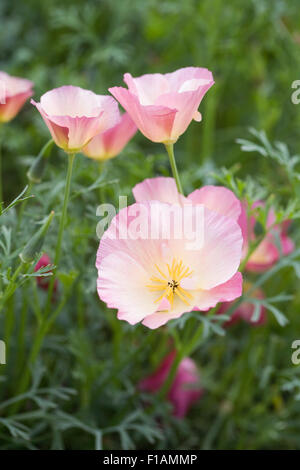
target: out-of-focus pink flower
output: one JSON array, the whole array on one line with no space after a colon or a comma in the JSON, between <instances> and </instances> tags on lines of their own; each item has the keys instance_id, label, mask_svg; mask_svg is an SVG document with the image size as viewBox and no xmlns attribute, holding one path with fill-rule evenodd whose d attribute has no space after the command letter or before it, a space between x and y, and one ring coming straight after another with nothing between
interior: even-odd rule
<instances>
[{"instance_id":1,"label":"out-of-focus pink flower","mask_svg":"<svg viewBox=\"0 0 300 470\"><path fill-rule=\"evenodd\" d=\"M45 122L56 144L67 152L72 153L79 152L96 135L114 126L120 119L119 111L117 102L110 96L97 95L91 91L73 86L63 86L47 92L40 99L40 103L31 100L31 103L36 106Z\"/></svg>"},{"instance_id":2,"label":"out-of-focus pink flower","mask_svg":"<svg viewBox=\"0 0 300 470\"><path fill-rule=\"evenodd\" d=\"M100 242L97 256L98 280L97 285L99 297L110 307L118 309L118 318L133 324L141 322L148 327L154 329L183 314L195 310L207 310L215 306L218 302L233 300L241 295L242 285L242 276L237 270L241 259L242 237L240 228L236 220L239 216L239 202L232 193L224 188L206 187L191 194L184 204L178 204L178 194L175 182L172 178L157 178L143 182L132 190L138 203L121 210L114 219ZM201 246L190 246L190 236L180 223L187 227L196 227L199 205L203 208L201 226L204 235ZM154 191L160 199L167 198L169 203L151 200ZM164 230L162 221L174 220L174 225L170 224L169 230ZM214 209L220 196L219 212ZM225 217L224 212L233 215ZM194 200L200 202L195 205Z\"/></svg>"},{"instance_id":3,"label":"out-of-focus pink flower","mask_svg":"<svg viewBox=\"0 0 300 470\"><path fill-rule=\"evenodd\" d=\"M170 388L168 395L168 400L173 404L173 415L180 419L184 418L192 404L199 400L202 396L204 392L199 383L199 374L195 362L189 358L184 358L180 363L174 380ZM141 390L153 393L157 392L163 385L167 379L167 378L176 355L176 351L172 351L162 362L158 369L151 375L140 382L139 387Z\"/></svg>"},{"instance_id":4,"label":"out-of-focus pink flower","mask_svg":"<svg viewBox=\"0 0 300 470\"><path fill-rule=\"evenodd\" d=\"M287 233L290 221L286 221L281 224L274 225L275 219L275 212L271 209L268 214L266 227L270 229L271 228L270 232L266 235L262 241L251 255L246 265L246 270L253 272L260 272L270 269L279 259L281 254L286 256L294 250L294 243L289 237ZM241 215L239 221L242 231L244 239L243 254L244 258L247 254L250 241L255 241L255 235L254 228L256 223L256 219L254 215L249 216L251 217L247 221L247 207L244 202ZM252 210L260 206L264 206L263 201L258 201L253 204ZM281 246L279 250L277 243L280 243Z\"/></svg>"},{"instance_id":5,"label":"out-of-focus pink flower","mask_svg":"<svg viewBox=\"0 0 300 470\"><path fill-rule=\"evenodd\" d=\"M130 115L139 129L146 137L155 142L161 142L167 144L174 143L185 131L192 120L200 121L201 117L198 108L203 97L208 90L214 83L212 73L205 68L187 67L178 70L172 73L164 74L149 74L134 78L128 72L124 76L124 80L128 87L128 89L121 87L115 87L108 89Z\"/></svg>"},{"instance_id":6,"label":"out-of-focus pink flower","mask_svg":"<svg viewBox=\"0 0 300 470\"><path fill-rule=\"evenodd\" d=\"M240 304L232 314L229 319L224 326L230 326L242 320L254 326L259 326L265 324L267 319L265 306L261 304L259 306L259 310L257 320L253 321L253 316L255 312L255 304L248 301L245 301ZM233 302L223 302L217 312L217 314L225 314L231 306L232 306ZM263 292L260 288L256 288L251 294L252 299L264 299L265 297ZM252 284L246 281L244 281L243 290L246 294L252 286Z\"/></svg>"},{"instance_id":7,"label":"out-of-focus pink flower","mask_svg":"<svg viewBox=\"0 0 300 470\"><path fill-rule=\"evenodd\" d=\"M34 271L36 272L40 269L47 266L52 264L50 258L47 254L43 254L35 266ZM48 290L50 283L50 281L51 277L46 276L40 276L36 278L36 279L38 287L39 287L44 290ZM54 284L54 290L52 291L56 292L58 288L58 283L57 279L55 279ZM53 272L50 270L46 272L48 273Z\"/></svg>"},{"instance_id":8,"label":"out-of-focus pink flower","mask_svg":"<svg viewBox=\"0 0 300 470\"><path fill-rule=\"evenodd\" d=\"M83 153L89 157L98 160L104 160L112 158L118 155L123 149L136 132L137 128L128 113L124 113L120 118L120 121L112 127L107 130L96 135L83 149Z\"/></svg>"},{"instance_id":9,"label":"out-of-focus pink flower","mask_svg":"<svg viewBox=\"0 0 300 470\"><path fill-rule=\"evenodd\" d=\"M11 76L4 72L0 71L0 122L7 122L11 120L15 117L26 101L30 97L33 95L32 88L34 83L26 79Z\"/></svg>"}]
</instances>

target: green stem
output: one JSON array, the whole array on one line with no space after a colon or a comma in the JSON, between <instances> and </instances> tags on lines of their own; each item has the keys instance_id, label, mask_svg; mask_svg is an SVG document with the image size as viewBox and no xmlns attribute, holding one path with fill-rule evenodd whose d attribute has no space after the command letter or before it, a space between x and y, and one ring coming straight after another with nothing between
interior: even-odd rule
<instances>
[{"instance_id":1,"label":"green stem","mask_svg":"<svg viewBox=\"0 0 300 470\"><path fill-rule=\"evenodd\" d=\"M24 263L21 261L18 267L15 271L10 281L3 294L0 304L0 312L1 312L7 301L14 293L17 287L17 285L12 288L11 287L12 283L13 285L14 283L21 272L24 268L24 272L26 272L28 268L28 263Z\"/></svg>"},{"instance_id":2,"label":"green stem","mask_svg":"<svg viewBox=\"0 0 300 470\"><path fill-rule=\"evenodd\" d=\"M64 229L66 221L68 201L69 199L71 183L73 165L75 154L68 154L68 165L66 181L64 197L63 206L60 222L57 242L55 256L54 260L55 270L52 277L49 285L48 292L47 301L45 310L46 314L48 313L51 303L56 276L59 262L61 253L62 242Z\"/></svg>"},{"instance_id":3,"label":"green stem","mask_svg":"<svg viewBox=\"0 0 300 470\"><path fill-rule=\"evenodd\" d=\"M180 364L180 363L184 357L184 348L181 348L180 350L176 352L176 354L175 358L173 362L167 378L164 384L159 393L160 398L166 398L173 383Z\"/></svg>"},{"instance_id":4,"label":"green stem","mask_svg":"<svg viewBox=\"0 0 300 470\"><path fill-rule=\"evenodd\" d=\"M17 227L17 231L18 231L21 225L21 223L24 211L28 201L28 199L25 199L21 204L18 218ZM23 197L27 197L31 191L33 185L32 182L29 182L27 188L27 189Z\"/></svg>"},{"instance_id":5,"label":"green stem","mask_svg":"<svg viewBox=\"0 0 300 470\"><path fill-rule=\"evenodd\" d=\"M177 188L179 192L179 193L183 194L182 186L180 180L179 174L178 172L174 154L174 145L172 144L165 144L166 149L168 154L171 167L173 176L176 182Z\"/></svg>"},{"instance_id":6,"label":"green stem","mask_svg":"<svg viewBox=\"0 0 300 470\"><path fill-rule=\"evenodd\" d=\"M3 203L3 196L2 179L2 150L1 133L1 128L0 130L0 206L1 208L1 203Z\"/></svg>"},{"instance_id":7,"label":"green stem","mask_svg":"<svg viewBox=\"0 0 300 470\"><path fill-rule=\"evenodd\" d=\"M175 358L173 362L167 378L159 394L161 398L166 398L177 374L178 368L182 360L186 357L193 353L193 352L199 344L201 339L203 335L203 331L204 327L202 322L195 331L196 326L193 317L189 322L188 329L188 333L195 333L190 336L190 334L185 335L181 344L179 338L177 338L176 345L177 349Z\"/></svg>"},{"instance_id":8,"label":"green stem","mask_svg":"<svg viewBox=\"0 0 300 470\"><path fill-rule=\"evenodd\" d=\"M17 366L16 367L16 377L22 370L25 352L25 339L27 322L28 308L28 287L26 283L24 286L23 293L22 306L19 325L18 340Z\"/></svg>"}]
</instances>

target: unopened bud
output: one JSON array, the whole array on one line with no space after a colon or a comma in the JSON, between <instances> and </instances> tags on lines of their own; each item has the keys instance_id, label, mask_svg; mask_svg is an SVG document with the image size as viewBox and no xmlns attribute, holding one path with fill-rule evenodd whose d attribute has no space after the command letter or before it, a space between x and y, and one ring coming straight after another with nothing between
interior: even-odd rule
<instances>
[{"instance_id":1,"label":"unopened bud","mask_svg":"<svg viewBox=\"0 0 300 470\"><path fill-rule=\"evenodd\" d=\"M27 176L30 182L35 183L40 183L43 177L43 176L48 160L54 141L51 138L44 146L41 150L39 154L34 161L27 173Z\"/></svg>"}]
</instances>

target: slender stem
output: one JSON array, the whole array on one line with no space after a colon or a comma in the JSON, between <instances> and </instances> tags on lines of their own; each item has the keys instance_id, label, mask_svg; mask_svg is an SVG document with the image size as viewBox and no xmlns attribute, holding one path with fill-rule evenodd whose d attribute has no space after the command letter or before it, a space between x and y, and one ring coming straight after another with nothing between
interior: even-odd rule
<instances>
[{"instance_id":1,"label":"slender stem","mask_svg":"<svg viewBox=\"0 0 300 470\"><path fill-rule=\"evenodd\" d=\"M202 322L197 328L191 318L190 323L190 327L192 333L195 332L190 337L189 333L180 345L179 343L179 349L177 349L176 356L173 362L167 378L163 386L160 391L161 398L165 398L167 396L176 376L179 366L182 360L186 357L193 353L193 352L200 343L201 339L203 335L203 331L204 327ZM214 311L216 309L211 309Z\"/></svg>"},{"instance_id":2,"label":"slender stem","mask_svg":"<svg viewBox=\"0 0 300 470\"><path fill-rule=\"evenodd\" d=\"M178 172L174 154L174 148L173 144L165 144L166 149L168 154L171 167L172 171L172 173L176 182L177 188L179 192L179 193L183 194L182 186L180 180L179 174Z\"/></svg>"},{"instance_id":3,"label":"slender stem","mask_svg":"<svg viewBox=\"0 0 300 470\"><path fill-rule=\"evenodd\" d=\"M26 272L28 268L28 264L21 261L18 267L15 271L8 285L5 290L1 299L0 306L0 312L5 305L7 301L14 293L17 287L17 285L12 288L11 287L14 283L21 272L23 269L25 273Z\"/></svg>"},{"instance_id":4,"label":"slender stem","mask_svg":"<svg viewBox=\"0 0 300 470\"><path fill-rule=\"evenodd\" d=\"M21 223L24 211L28 201L28 199L26 199L21 203L20 207L19 216L18 214L17 231L18 231L21 225ZM32 182L29 182L27 188L27 189L23 197L27 197L30 193L32 189Z\"/></svg>"},{"instance_id":5,"label":"slender stem","mask_svg":"<svg viewBox=\"0 0 300 470\"><path fill-rule=\"evenodd\" d=\"M49 286L48 291L47 301L45 311L47 315L51 302L58 265L61 253L62 242L64 229L66 221L68 201L69 199L71 183L73 165L75 154L68 154L68 165L66 181L64 197L62 212L60 221L59 230L54 261L54 264L56 267L52 277L51 278Z\"/></svg>"},{"instance_id":6,"label":"slender stem","mask_svg":"<svg viewBox=\"0 0 300 470\"><path fill-rule=\"evenodd\" d=\"M0 125L0 205L4 202L3 200L3 196L2 179L2 140L1 123Z\"/></svg>"},{"instance_id":7,"label":"slender stem","mask_svg":"<svg viewBox=\"0 0 300 470\"><path fill-rule=\"evenodd\" d=\"M166 398L174 381L176 375L179 367L180 363L184 357L184 348L181 348L180 350L176 352L176 355L166 380L163 385L158 395L162 398Z\"/></svg>"},{"instance_id":8,"label":"slender stem","mask_svg":"<svg viewBox=\"0 0 300 470\"><path fill-rule=\"evenodd\" d=\"M60 258L62 241L64 228L66 220L68 202L69 198L71 182L72 173L74 158L75 158L75 154L68 154L68 166L64 198L62 213L60 222L58 238L56 248L54 263L57 266Z\"/></svg>"}]
</instances>

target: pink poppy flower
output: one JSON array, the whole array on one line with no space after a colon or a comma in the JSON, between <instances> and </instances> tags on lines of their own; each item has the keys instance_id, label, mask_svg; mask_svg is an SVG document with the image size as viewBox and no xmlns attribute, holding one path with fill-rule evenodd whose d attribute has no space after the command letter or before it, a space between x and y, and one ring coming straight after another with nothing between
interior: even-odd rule
<instances>
[{"instance_id":1,"label":"pink poppy flower","mask_svg":"<svg viewBox=\"0 0 300 470\"><path fill-rule=\"evenodd\" d=\"M56 144L67 152L72 153L79 152L95 135L108 129L115 125L120 119L119 111L117 102L110 96L97 95L91 91L73 86L63 86L47 92L40 99L40 103L31 100L31 103L37 107L52 136Z\"/></svg>"},{"instance_id":2,"label":"pink poppy flower","mask_svg":"<svg viewBox=\"0 0 300 470\"><path fill-rule=\"evenodd\" d=\"M121 87L115 87L108 89L112 94L129 114L139 129L146 137L154 142L161 142L167 144L176 142L180 135L184 133L192 120L200 121L201 117L198 108L203 97L208 90L214 83L212 73L205 68L187 67L178 70L172 73L164 74L147 74L137 78L132 77L128 72L124 76L124 80L128 87L128 89Z\"/></svg>"},{"instance_id":3,"label":"pink poppy flower","mask_svg":"<svg viewBox=\"0 0 300 470\"><path fill-rule=\"evenodd\" d=\"M198 205L188 201L185 205L152 201L127 207L119 212L102 238L97 255L98 280L97 285L99 297L110 307L118 309L118 318L133 324L140 322L152 329L163 325L173 318L178 318L184 313L194 310L208 310L221 301L230 301L240 296L242 288L242 275L237 272L241 257L242 239L241 230L235 219L221 214L225 207L224 199L219 213L205 205L204 201L213 206L214 197L210 197L206 188L191 194L197 199L203 210L202 217L203 240L201 246L192 247L186 242L190 239L184 228L179 238L176 234L180 232L177 221L181 221L184 226L197 227ZM174 180L170 178L155 178L136 186L133 191L136 198L145 197L145 192L151 191L152 181L162 198L164 185L168 194L178 199L178 194ZM238 211L230 195L226 192L228 207L238 218ZM162 221L175 220L170 233L166 234L162 228ZM143 230L135 230L139 225L152 229L145 234ZM160 233L160 237L152 238L151 233Z\"/></svg>"},{"instance_id":4,"label":"pink poppy flower","mask_svg":"<svg viewBox=\"0 0 300 470\"><path fill-rule=\"evenodd\" d=\"M253 272L262 272L271 268L279 259L281 254L286 256L294 250L294 243L287 234L290 221L286 221L279 225L273 225L275 221L275 215L273 210L271 209L268 214L267 221L267 228L273 227L265 237L250 257L246 265L246 270ZM255 240L255 236L254 229L256 221L255 216L252 215L248 221L247 219L245 203L239 220L239 221L244 237L243 255L246 256L250 240ZM253 209L264 205L263 201L258 201L253 205ZM277 245L279 240L281 246L279 250Z\"/></svg>"},{"instance_id":5,"label":"pink poppy flower","mask_svg":"<svg viewBox=\"0 0 300 470\"><path fill-rule=\"evenodd\" d=\"M112 127L96 135L83 149L83 153L89 157L98 160L104 160L112 158L118 155L137 131L136 126L127 112L120 117L120 121Z\"/></svg>"},{"instance_id":6,"label":"pink poppy flower","mask_svg":"<svg viewBox=\"0 0 300 470\"><path fill-rule=\"evenodd\" d=\"M45 267L52 264L50 258L47 254L43 254L39 260L36 264L34 270L36 272L43 267ZM38 276L40 277L36 277L37 285L42 289L47 291L49 287L50 283L50 277ZM58 283L57 279L55 279L54 286L54 292L56 292L58 288ZM46 272L53 272L50 270Z\"/></svg>"},{"instance_id":7,"label":"pink poppy flower","mask_svg":"<svg viewBox=\"0 0 300 470\"><path fill-rule=\"evenodd\" d=\"M255 304L248 301L244 301L244 302L240 304L232 314L229 320L225 324L226 327L233 325L242 320L248 323L253 326L259 326L265 324L267 320L266 311L265 306L260 304L259 309L257 321L253 321L253 316L255 312ZM233 302L223 302L217 312L217 314L226 314L227 310L232 306ZM251 293L251 298L262 299L266 298L265 297L263 292L259 287ZM244 280L243 290L245 294L252 286L252 284Z\"/></svg>"},{"instance_id":8,"label":"pink poppy flower","mask_svg":"<svg viewBox=\"0 0 300 470\"><path fill-rule=\"evenodd\" d=\"M195 362L191 359L187 357L180 362L177 373L168 393L168 400L173 404L173 415L180 419L184 418L192 404L199 400L205 391L199 386L199 374ZM175 358L176 352L172 351L162 362L158 369L151 375L140 382L139 387L142 391L153 393L157 392L163 385L167 379L169 373L173 362Z\"/></svg>"},{"instance_id":9,"label":"pink poppy flower","mask_svg":"<svg viewBox=\"0 0 300 470\"><path fill-rule=\"evenodd\" d=\"M26 101L30 97L33 95L32 88L34 83L26 79L11 76L4 72L0 71L0 122L7 122L11 120L15 117Z\"/></svg>"}]
</instances>

